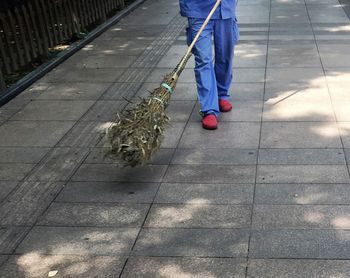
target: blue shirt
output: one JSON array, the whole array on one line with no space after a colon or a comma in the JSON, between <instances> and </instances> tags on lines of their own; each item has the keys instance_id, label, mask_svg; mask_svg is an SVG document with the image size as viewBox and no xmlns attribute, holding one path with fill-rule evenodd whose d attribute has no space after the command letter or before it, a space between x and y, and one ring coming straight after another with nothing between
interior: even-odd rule
<instances>
[{"instance_id":1,"label":"blue shirt","mask_svg":"<svg viewBox=\"0 0 350 278\"><path fill-rule=\"evenodd\" d=\"M180 12L182 16L190 18L206 18L215 4L217 0L180 0ZM211 19L220 19L235 18L236 16L235 11L236 13L236 0L223 0Z\"/></svg>"}]
</instances>

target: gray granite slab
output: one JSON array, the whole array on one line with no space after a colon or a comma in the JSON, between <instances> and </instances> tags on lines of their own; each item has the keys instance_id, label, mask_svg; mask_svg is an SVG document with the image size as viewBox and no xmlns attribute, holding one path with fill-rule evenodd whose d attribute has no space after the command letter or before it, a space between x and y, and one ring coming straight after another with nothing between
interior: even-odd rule
<instances>
[{"instance_id":1,"label":"gray granite slab","mask_svg":"<svg viewBox=\"0 0 350 278\"><path fill-rule=\"evenodd\" d=\"M324 77L324 73L321 67L316 67L314 68L277 68L279 69L273 68L268 68L267 71L267 81L272 82L270 81L279 82L292 82L307 83L311 80L316 80L321 79L321 81Z\"/></svg>"},{"instance_id":2,"label":"gray granite slab","mask_svg":"<svg viewBox=\"0 0 350 278\"><path fill-rule=\"evenodd\" d=\"M94 226L130 228L141 227L149 208L149 205L131 204L97 204L63 203L53 203L41 218L38 223L38 225L53 226Z\"/></svg>"},{"instance_id":3,"label":"gray granite slab","mask_svg":"<svg viewBox=\"0 0 350 278\"><path fill-rule=\"evenodd\" d=\"M9 260L0 269L0 276L4 278L22 277L31 278L49 277L49 273L52 275L57 274L53 277L66 278L101 277L110 278L118 276L120 274L126 259L121 257L101 256L85 256L63 255L42 255L30 253L18 256L10 256Z\"/></svg>"},{"instance_id":4,"label":"gray granite slab","mask_svg":"<svg viewBox=\"0 0 350 278\"><path fill-rule=\"evenodd\" d=\"M245 277L245 272L246 264L245 260L240 259L198 258L173 258L159 257L155 258L149 257L131 257L128 261L121 277L126 278L150 278L175 277L183 278L187 277L200 278L241 278Z\"/></svg>"},{"instance_id":5,"label":"gray granite slab","mask_svg":"<svg viewBox=\"0 0 350 278\"><path fill-rule=\"evenodd\" d=\"M0 146L25 147L50 147L55 145L74 124L74 122L70 121L10 121L12 122L7 122L0 126L0 134L3 134L0 138Z\"/></svg>"},{"instance_id":6,"label":"gray granite slab","mask_svg":"<svg viewBox=\"0 0 350 278\"><path fill-rule=\"evenodd\" d=\"M174 69L169 67L169 66L166 68L157 68L152 71L149 76L146 80L145 82L157 83L161 82L166 74L170 74L172 71ZM191 83L195 82L195 77L193 69L184 69L179 80L180 82L185 83Z\"/></svg>"},{"instance_id":7,"label":"gray granite slab","mask_svg":"<svg viewBox=\"0 0 350 278\"><path fill-rule=\"evenodd\" d=\"M39 163L40 161L49 150L49 148L36 148L30 147L24 148L18 147L20 148L10 147L0 147L0 163L33 163L31 164Z\"/></svg>"},{"instance_id":8,"label":"gray granite slab","mask_svg":"<svg viewBox=\"0 0 350 278\"><path fill-rule=\"evenodd\" d=\"M226 229L143 229L140 234L133 251L133 254L140 256L184 256L207 257L243 257L247 255L249 233L243 229L232 230Z\"/></svg>"},{"instance_id":9,"label":"gray granite slab","mask_svg":"<svg viewBox=\"0 0 350 278\"><path fill-rule=\"evenodd\" d=\"M255 166L239 166L217 165L212 165L208 168L201 165L170 165L168 170L164 178L164 181L170 183L178 182L187 183L253 183L255 180Z\"/></svg>"},{"instance_id":10,"label":"gray granite slab","mask_svg":"<svg viewBox=\"0 0 350 278\"><path fill-rule=\"evenodd\" d=\"M26 176L35 166L35 164L14 163L6 164L8 163L0 163L0 180L3 181L19 181L23 180Z\"/></svg>"},{"instance_id":11,"label":"gray granite slab","mask_svg":"<svg viewBox=\"0 0 350 278\"><path fill-rule=\"evenodd\" d=\"M255 83L260 82L264 82L265 80L265 69L263 68L234 68L233 73L233 80L234 84L237 83L248 83L252 82Z\"/></svg>"},{"instance_id":12,"label":"gray granite slab","mask_svg":"<svg viewBox=\"0 0 350 278\"><path fill-rule=\"evenodd\" d=\"M142 83L143 82L139 82L135 81L136 82L115 82L110 86L108 88L104 93L101 98L101 100L125 100L125 98L129 100L135 96L137 91L138 91ZM158 83L157 86L159 85Z\"/></svg>"},{"instance_id":13,"label":"gray granite slab","mask_svg":"<svg viewBox=\"0 0 350 278\"><path fill-rule=\"evenodd\" d=\"M195 105L195 101L173 101L175 100L171 101L166 111L167 115L170 117L170 121L179 122L186 122L190 116Z\"/></svg>"},{"instance_id":14,"label":"gray granite slab","mask_svg":"<svg viewBox=\"0 0 350 278\"><path fill-rule=\"evenodd\" d=\"M197 184L175 183L162 183L155 199L155 203L167 203L171 204L173 203L196 204L251 204L253 200L253 191L254 187L253 184Z\"/></svg>"},{"instance_id":15,"label":"gray granite slab","mask_svg":"<svg viewBox=\"0 0 350 278\"><path fill-rule=\"evenodd\" d=\"M332 205L339 205L343 204L348 205L350 204L350 200L348 197L350 193L350 184L257 184L256 189L255 202L258 204L285 204L318 205L316 204L325 205L327 204Z\"/></svg>"},{"instance_id":16,"label":"gray granite slab","mask_svg":"<svg viewBox=\"0 0 350 278\"><path fill-rule=\"evenodd\" d=\"M7 198L5 202L0 206L0 225L31 225L35 223L38 218L49 206L63 187L64 183L52 182L29 182L25 181L16 187Z\"/></svg>"},{"instance_id":17,"label":"gray granite slab","mask_svg":"<svg viewBox=\"0 0 350 278\"><path fill-rule=\"evenodd\" d=\"M270 277L289 278L289 277L298 278L310 277L315 278L327 278L332 277L337 278L348 277L350 274L350 262L347 260L307 260L295 259L275 260L277 259L255 260L254 259L249 261L248 268L248 277L251 278Z\"/></svg>"},{"instance_id":18,"label":"gray granite slab","mask_svg":"<svg viewBox=\"0 0 350 278\"><path fill-rule=\"evenodd\" d=\"M35 251L37 254L58 255L125 255L129 253L138 233L139 229L119 228L98 228L76 227L34 227L31 231L18 247L15 252L18 254L23 254Z\"/></svg>"},{"instance_id":19,"label":"gray granite slab","mask_svg":"<svg viewBox=\"0 0 350 278\"><path fill-rule=\"evenodd\" d=\"M134 167L136 168L118 166L117 164L83 164L76 172L72 179L74 181L115 181L142 182L160 182L167 168L167 165L150 165L142 167Z\"/></svg>"},{"instance_id":20,"label":"gray granite slab","mask_svg":"<svg viewBox=\"0 0 350 278\"><path fill-rule=\"evenodd\" d=\"M263 99L264 89L264 83L237 83L232 86L231 93L231 99L232 101L235 106L235 102L256 101L260 101Z\"/></svg>"},{"instance_id":21,"label":"gray granite slab","mask_svg":"<svg viewBox=\"0 0 350 278\"><path fill-rule=\"evenodd\" d=\"M108 164L115 163L117 164L122 162L110 156L106 155L110 150L110 148L106 147L99 147L97 148L93 148L90 152L88 156L85 161L87 163L92 163L90 164L97 163L104 163ZM149 163L150 164L157 164L164 165L169 164L174 152L174 149L163 148L158 150L157 150Z\"/></svg>"},{"instance_id":22,"label":"gray granite slab","mask_svg":"<svg viewBox=\"0 0 350 278\"><path fill-rule=\"evenodd\" d=\"M124 108L126 104L125 101L98 100L84 116L81 120L84 121L92 121L105 122L114 121L117 117L117 113L121 112L123 108Z\"/></svg>"},{"instance_id":23,"label":"gray granite slab","mask_svg":"<svg viewBox=\"0 0 350 278\"><path fill-rule=\"evenodd\" d=\"M269 123L265 122L262 124L261 145L262 148L341 148L342 146L340 139L340 135L336 123L330 122L325 123L305 122L300 123L292 122Z\"/></svg>"},{"instance_id":24,"label":"gray granite slab","mask_svg":"<svg viewBox=\"0 0 350 278\"><path fill-rule=\"evenodd\" d=\"M350 181L349 174L346 166L340 165L262 165L258 166L257 181L259 183L349 183Z\"/></svg>"},{"instance_id":25,"label":"gray granite slab","mask_svg":"<svg viewBox=\"0 0 350 278\"><path fill-rule=\"evenodd\" d=\"M257 150L251 149L209 149L205 150L201 149L177 149L171 162L173 164L211 164L242 165L255 165L257 161Z\"/></svg>"},{"instance_id":26,"label":"gray granite slab","mask_svg":"<svg viewBox=\"0 0 350 278\"><path fill-rule=\"evenodd\" d=\"M49 87L42 93L40 95L37 99L44 100L97 100L112 83L104 83L82 82L84 83L78 82L64 83L51 83Z\"/></svg>"},{"instance_id":27,"label":"gray granite slab","mask_svg":"<svg viewBox=\"0 0 350 278\"><path fill-rule=\"evenodd\" d=\"M16 186L17 186L18 182L12 181L0 181L0 201L1 203Z\"/></svg>"},{"instance_id":28,"label":"gray granite slab","mask_svg":"<svg viewBox=\"0 0 350 278\"><path fill-rule=\"evenodd\" d=\"M162 148L176 148L178 145L181 138L183 134L184 129L186 125L186 122L170 122L166 128L164 132L164 137L163 141L161 145Z\"/></svg>"},{"instance_id":29,"label":"gray granite slab","mask_svg":"<svg viewBox=\"0 0 350 278\"><path fill-rule=\"evenodd\" d=\"M286 165L290 164L297 165L306 165L310 164L317 165L342 165L346 164L345 155L342 149L259 149L259 164L267 164Z\"/></svg>"},{"instance_id":30,"label":"gray granite slab","mask_svg":"<svg viewBox=\"0 0 350 278\"><path fill-rule=\"evenodd\" d=\"M251 206L216 205L194 204L168 205L158 204L152 206L145 223L145 227L154 228L246 228L250 227L251 221Z\"/></svg>"},{"instance_id":31,"label":"gray granite slab","mask_svg":"<svg viewBox=\"0 0 350 278\"><path fill-rule=\"evenodd\" d=\"M340 127L340 132L343 144L345 148L350 148L350 123L348 122L340 122L339 124L338 122L339 129Z\"/></svg>"},{"instance_id":32,"label":"gray granite slab","mask_svg":"<svg viewBox=\"0 0 350 278\"><path fill-rule=\"evenodd\" d=\"M267 229L288 228L292 229L296 228L305 229L311 229L315 228L320 229L350 229L350 222L348 217L350 214L350 207L343 205L335 206L337 205L324 205L320 206L312 205L257 205L254 207L253 218L253 227L257 229Z\"/></svg>"},{"instance_id":33,"label":"gray granite slab","mask_svg":"<svg viewBox=\"0 0 350 278\"><path fill-rule=\"evenodd\" d=\"M88 148L53 148L48 154L33 170L28 177L28 180L35 181L65 181L69 179L84 160L88 153Z\"/></svg>"},{"instance_id":34,"label":"gray granite slab","mask_svg":"<svg viewBox=\"0 0 350 278\"><path fill-rule=\"evenodd\" d=\"M151 203L157 191L159 184L155 183L138 183L98 182L69 182L55 200L66 202L74 202L93 203L97 202L110 203L120 202L125 203Z\"/></svg>"},{"instance_id":35,"label":"gray granite slab","mask_svg":"<svg viewBox=\"0 0 350 278\"><path fill-rule=\"evenodd\" d=\"M27 106L12 117L12 120L46 120L44 121L53 120L62 121L66 120L69 121L73 121L77 120L93 105L94 101L66 100L67 101L51 100L38 100L30 102Z\"/></svg>"},{"instance_id":36,"label":"gray granite slab","mask_svg":"<svg viewBox=\"0 0 350 278\"><path fill-rule=\"evenodd\" d=\"M92 147L96 146L105 135L107 131L107 128L113 123L107 122L96 122L85 121L81 122L77 122L71 130L67 132L65 136L58 142L57 147L71 147L75 148L88 147Z\"/></svg>"},{"instance_id":37,"label":"gray granite slab","mask_svg":"<svg viewBox=\"0 0 350 278\"><path fill-rule=\"evenodd\" d=\"M265 231L255 231L252 236L250 247L250 256L253 258L294 258L323 259L349 259L350 255L350 244L349 242L350 230L267 230Z\"/></svg>"},{"instance_id":38,"label":"gray granite slab","mask_svg":"<svg viewBox=\"0 0 350 278\"><path fill-rule=\"evenodd\" d=\"M5 255L0 255L0 267L8 260L9 256Z\"/></svg>"},{"instance_id":39,"label":"gray granite slab","mask_svg":"<svg viewBox=\"0 0 350 278\"><path fill-rule=\"evenodd\" d=\"M124 69L112 69L114 70L104 68L104 69L79 68L71 68L68 72L63 63L62 67L58 66L57 68L53 70L40 80L43 82L50 82L54 83L65 82L89 82L94 81L97 83L108 83L116 81L119 76L123 73Z\"/></svg>"},{"instance_id":40,"label":"gray granite slab","mask_svg":"<svg viewBox=\"0 0 350 278\"><path fill-rule=\"evenodd\" d=\"M17 246L23 239L29 230L29 227L1 227L0 225L0 254L8 254L13 252Z\"/></svg>"},{"instance_id":41,"label":"gray granite slab","mask_svg":"<svg viewBox=\"0 0 350 278\"><path fill-rule=\"evenodd\" d=\"M75 55L70 58L65 64L67 69L74 68L88 68L99 69L108 68L112 70L119 68L127 68L136 60L137 56L125 55L117 55L111 54L109 55L100 54L96 55L87 55L86 57L82 57L82 55Z\"/></svg>"},{"instance_id":42,"label":"gray granite slab","mask_svg":"<svg viewBox=\"0 0 350 278\"><path fill-rule=\"evenodd\" d=\"M215 148L257 148L259 141L260 123L242 123L228 122L219 123L219 128L215 132L206 130L202 128L201 124L197 123L192 123L188 124L185 130L179 146L182 148L200 148L204 149Z\"/></svg>"}]
</instances>

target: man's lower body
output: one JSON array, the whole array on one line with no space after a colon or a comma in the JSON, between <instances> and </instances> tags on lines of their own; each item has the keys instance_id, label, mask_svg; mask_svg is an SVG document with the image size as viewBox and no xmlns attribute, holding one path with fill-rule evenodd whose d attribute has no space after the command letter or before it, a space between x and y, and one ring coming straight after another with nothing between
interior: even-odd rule
<instances>
[{"instance_id":1,"label":"man's lower body","mask_svg":"<svg viewBox=\"0 0 350 278\"><path fill-rule=\"evenodd\" d=\"M232 79L234 48L238 40L239 33L237 23L233 17L229 19L214 19L210 21L204 30L194 48L193 53L195 57L195 75L197 84L198 96L201 108L204 119L207 115L211 115L210 119L215 122L220 113L220 107L222 111L230 111L230 105L228 101L230 96L229 91ZM188 18L187 41L189 44L194 38L203 24L204 19ZM212 40L214 40L215 59L213 56ZM208 129L216 129L215 124L208 126ZM205 128L207 127L203 124Z\"/></svg>"}]
</instances>

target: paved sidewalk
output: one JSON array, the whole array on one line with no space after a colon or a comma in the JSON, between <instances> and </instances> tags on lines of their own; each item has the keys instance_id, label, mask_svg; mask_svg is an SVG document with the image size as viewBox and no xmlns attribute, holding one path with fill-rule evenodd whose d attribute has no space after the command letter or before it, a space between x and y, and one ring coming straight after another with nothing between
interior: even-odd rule
<instances>
[{"instance_id":1,"label":"paved sidewalk","mask_svg":"<svg viewBox=\"0 0 350 278\"><path fill-rule=\"evenodd\" d=\"M201 129L197 103L192 59L183 74L168 110L172 118L163 147L150 165L135 169L120 168L114 162L103 158L106 151L105 129L128 103L124 98L133 99L156 87L164 74L172 70L185 50L185 19L178 16L178 0L147 0L143 5L0 110L0 277L164 277L212 277L341 278L350 277L350 180L348 163L350 155L350 21L337 0L240 0L237 6L242 38L236 50L233 92L234 111L220 117L220 127L216 132Z\"/></svg>"}]
</instances>

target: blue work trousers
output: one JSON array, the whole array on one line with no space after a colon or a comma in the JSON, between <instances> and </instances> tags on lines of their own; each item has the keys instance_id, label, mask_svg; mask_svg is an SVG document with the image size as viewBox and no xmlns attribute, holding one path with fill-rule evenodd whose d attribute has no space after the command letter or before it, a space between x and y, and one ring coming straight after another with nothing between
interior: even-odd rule
<instances>
[{"instance_id":1,"label":"blue work trousers","mask_svg":"<svg viewBox=\"0 0 350 278\"><path fill-rule=\"evenodd\" d=\"M195 74L197 85L198 95L201 106L201 112L204 114L214 114L218 116L220 114L218 100L223 99L227 100L230 96L229 91L232 79L234 48L238 40L239 33L235 17L228 19L212 19L208 24L201 35L194 48L193 53L195 57ZM205 19L188 18L187 39L187 43L190 44L201 27ZM213 54L212 39L214 39L215 60L214 61Z\"/></svg>"}]
</instances>

